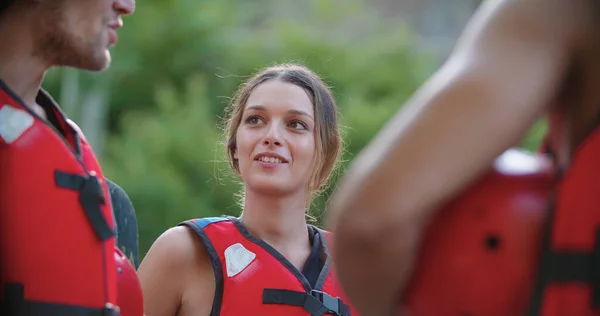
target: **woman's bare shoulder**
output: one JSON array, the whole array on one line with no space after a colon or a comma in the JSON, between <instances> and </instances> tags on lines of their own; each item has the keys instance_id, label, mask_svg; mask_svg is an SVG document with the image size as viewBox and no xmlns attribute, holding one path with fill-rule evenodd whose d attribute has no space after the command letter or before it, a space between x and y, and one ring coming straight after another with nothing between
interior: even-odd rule
<instances>
[{"instance_id":1,"label":"woman's bare shoulder","mask_svg":"<svg viewBox=\"0 0 600 316\"><path fill-rule=\"evenodd\" d=\"M187 308L186 304L191 302L185 298L194 295L198 301L202 301L204 306L209 305L214 295L214 274L211 261L206 248L201 240L194 231L184 226L178 226L169 229L159 236L153 244L141 263L138 273L144 294L144 300L145 310L156 311L156 315L172 315L177 311L183 312Z\"/></svg>"}]
</instances>

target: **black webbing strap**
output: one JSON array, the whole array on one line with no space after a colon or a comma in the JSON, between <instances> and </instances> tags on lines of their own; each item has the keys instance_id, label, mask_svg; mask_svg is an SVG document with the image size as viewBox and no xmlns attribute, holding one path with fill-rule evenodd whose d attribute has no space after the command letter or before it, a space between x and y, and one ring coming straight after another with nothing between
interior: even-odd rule
<instances>
[{"instance_id":1,"label":"black webbing strap","mask_svg":"<svg viewBox=\"0 0 600 316\"><path fill-rule=\"evenodd\" d=\"M290 290L276 289L263 289L263 304L276 304L298 306L302 307L313 316L321 316L326 314L330 314L340 316L349 316L351 315L349 307L339 298L335 298L321 291L312 290L310 294L309 293Z\"/></svg>"},{"instance_id":2,"label":"black webbing strap","mask_svg":"<svg viewBox=\"0 0 600 316\"><path fill-rule=\"evenodd\" d=\"M51 303L35 301L28 301L24 299L24 285L16 283L12 283L5 286L5 298L0 301L0 315L7 316L120 316L119 309L108 303L104 308L94 308L82 306L78 306L55 303Z\"/></svg>"},{"instance_id":3,"label":"black webbing strap","mask_svg":"<svg viewBox=\"0 0 600 316\"><path fill-rule=\"evenodd\" d=\"M551 249L548 245L544 245L539 273L528 316L539 316L541 312L545 288L552 283L586 283L590 285L592 289L591 306L592 310L600 310L600 228L596 232L594 250L590 253L568 252L557 252Z\"/></svg>"},{"instance_id":4,"label":"black webbing strap","mask_svg":"<svg viewBox=\"0 0 600 316\"><path fill-rule=\"evenodd\" d=\"M103 241L113 236L114 232L110 227L103 214L100 206L106 203L106 199L100 183L97 177L93 175L86 176L68 173L56 170L55 173L55 184L60 187L78 191L79 193L79 199L88 219L94 230L98 238Z\"/></svg>"}]
</instances>

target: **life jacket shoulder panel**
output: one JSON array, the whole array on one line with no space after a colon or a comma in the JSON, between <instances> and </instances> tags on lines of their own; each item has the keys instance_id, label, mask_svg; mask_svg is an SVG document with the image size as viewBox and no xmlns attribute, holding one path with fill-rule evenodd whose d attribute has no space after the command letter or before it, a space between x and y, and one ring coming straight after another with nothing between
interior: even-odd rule
<instances>
[{"instance_id":1,"label":"life jacket shoulder panel","mask_svg":"<svg viewBox=\"0 0 600 316\"><path fill-rule=\"evenodd\" d=\"M600 124L596 126L574 153L569 168L565 170L558 184L553 210L548 221L549 229L540 266L540 285L538 301L540 314L544 316L577 315L585 316L600 315L600 155Z\"/></svg>"},{"instance_id":2,"label":"life jacket shoulder panel","mask_svg":"<svg viewBox=\"0 0 600 316\"><path fill-rule=\"evenodd\" d=\"M339 308L339 315L358 315L344 302L347 302L335 277L328 244L330 233L320 230L319 232L327 258L314 289L300 272L278 252L263 241L250 235L237 218L222 217L189 220L180 224L192 228L202 240L212 260L217 284L211 316L258 315L277 315L304 316L330 308L335 305L335 309ZM325 315L336 315L331 313Z\"/></svg>"},{"instance_id":3,"label":"life jacket shoulder panel","mask_svg":"<svg viewBox=\"0 0 600 316\"><path fill-rule=\"evenodd\" d=\"M555 171L544 160L552 157L552 149L544 145L544 151L551 155L529 155L537 167L522 175L507 173L498 165L440 210L432 222L425 235L416 271L402 299L403 308L407 308L413 316L468 314L487 316L517 315L540 316L600 316L600 184L600 125L597 125L575 151L568 169ZM526 161L512 161L517 167L529 165ZM504 159L512 150L503 154L497 161Z\"/></svg>"},{"instance_id":4,"label":"life jacket shoulder panel","mask_svg":"<svg viewBox=\"0 0 600 316\"><path fill-rule=\"evenodd\" d=\"M66 135L62 135L31 111L0 81L0 188L0 246L1 256L0 299L3 313L8 312L27 311L27 315L101 315L117 305L116 270L113 252L115 247L114 226L108 190L100 167L90 146L78 131L69 124L58 108L54 109Z\"/></svg>"}]
</instances>

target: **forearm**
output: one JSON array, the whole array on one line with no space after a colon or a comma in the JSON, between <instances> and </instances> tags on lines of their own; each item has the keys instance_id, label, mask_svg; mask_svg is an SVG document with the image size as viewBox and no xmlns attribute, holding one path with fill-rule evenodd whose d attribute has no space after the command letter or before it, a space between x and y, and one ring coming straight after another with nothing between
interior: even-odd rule
<instances>
[{"instance_id":1,"label":"forearm","mask_svg":"<svg viewBox=\"0 0 600 316\"><path fill-rule=\"evenodd\" d=\"M334 199L332 213L343 213L350 208L367 209L369 217L408 225L427 222L439 207L481 174L491 167L495 158L522 137L530 123L535 120L537 110L508 111L504 101L494 89L496 79L490 79L481 71L450 64L444 68L412 97L409 101L387 124L355 160L344 177Z\"/></svg>"}]
</instances>

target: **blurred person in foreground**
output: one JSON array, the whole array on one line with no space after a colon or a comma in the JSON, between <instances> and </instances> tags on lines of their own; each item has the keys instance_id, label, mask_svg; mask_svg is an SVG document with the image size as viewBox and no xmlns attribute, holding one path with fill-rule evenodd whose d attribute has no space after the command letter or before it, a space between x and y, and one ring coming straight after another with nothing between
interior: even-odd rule
<instances>
[{"instance_id":1,"label":"blurred person in foreground","mask_svg":"<svg viewBox=\"0 0 600 316\"><path fill-rule=\"evenodd\" d=\"M588 0L497 0L483 2L469 23L448 60L413 96L352 163L331 202L329 224L334 236L334 257L341 284L351 301L363 316L399 315L403 307L408 315L526 315L600 315L600 285L594 269L598 266L600 215L600 127L600 2ZM536 120L548 117L549 129L544 142L551 154L547 157L522 152L514 169L523 167L532 173L521 179L513 173L514 184L549 170L554 176L546 178L553 198L547 201L548 209L524 206L531 197L493 181L477 182L491 173L505 178L497 163L520 141ZM475 232L484 222L477 213L467 214L470 200L482 217L497 203L508 207L497 212L489 227L500 229L495 250L487 250L483 233L466 238L460 228ZM437 274L437 291L433 286L422 293L428 273ZM463 207L443 208L456 198L463 199ZM502 297L486 309L483 303ZM490 266L499 261L505 262L494 271ZM488 196L478 196L477 190L488 190ZM520 235L509 232L518 227L523 228ZM436 255L436 251L447 253L446 257ZM504 261L509 254L514 261ZM542 165L549 162L549 169Z\"/></svg>"},{"instance_id":2,"label":"blurred person in foreground","mask_svg":"<svg viewBox=\"0 0 600 316\"><path fill-rule=\"evenodd\" d=\"M329 233L307 223L306 214L312 199L326 183L338 160L342 146L337 119L337 107L332 93L321 79L311 70L299 65L286 64L266 68L244 83L236 93L229 109L226 132L228 158L233 171L244 181L243 210L241 217L225 217L203 218L186 221L162 234L154 243L140 265L139 272L145 299L145 307L149 316L184 315L350 315L351 309L344 300L333 271Z\"/></svg>"},{"instance_id":3,"label":"blurred person in foreground","mask_svg":"<svg viewBox=\"0 0 600 316\"><path fill-rule=\"evenodd\" d=\"M76 124L67 118L58 105L41 87L46 71L53 67L70 67L91 71L102 71L110 65L109 48L117 42L117 31L122 25L121 17L134 13L134 0L13 0L0 3L0 39L2 46L0 53L0 226L0 315L105 315L109 314L142 315L141 291L134 269L120 250L115 239L117 227L136 231L123 233L120 247L131 257L137 256L137 224L131 203L121 188L105 179L91 147ZM119 207L116 223L112 207ZM119 219L126 219L127 223L120 224Z\"/></svg>"}]
</instances>

